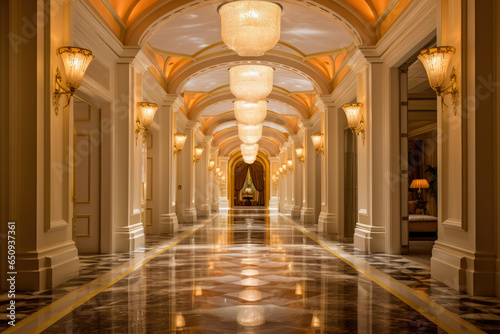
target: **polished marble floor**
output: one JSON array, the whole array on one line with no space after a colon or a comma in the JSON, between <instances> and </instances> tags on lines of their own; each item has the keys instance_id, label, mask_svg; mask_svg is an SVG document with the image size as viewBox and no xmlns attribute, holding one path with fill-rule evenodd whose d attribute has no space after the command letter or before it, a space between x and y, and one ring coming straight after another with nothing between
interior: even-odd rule
<instances>
[{"instance_id":1,"label":"polished marble floor","mask_svg":"<svg viewBox=\"0 0 500 334\"><path fill-rule=\"evenodd\" d=\"M40 314L41 320L32 320L18 332L71 333L367 333L445 333L443 329L428 319L434 319L397 293L393 294L382 279L372 276L367 268L374 268L391 281L406 280L408 290L430 293L432 285L426 277L429 269L397 256L360 253L348 243L336 242L337 253L332 254L328 240L281 215L269 214L267 210L242 209L215 216L206 222L184 227L185 231L179 235L148 238L148 248L142 252L120 255L83 257L82 276L56 289L36 294L27 294L22 303L26 314ZM468 310L482 306L490 310L495 307L485 299L469 299ZM490 322L481 329L493 333L498 323ZM362 260L366 267L353 265L350 255ZM78 295L76 287L86 284L92 286ZM481 332L473 329L463 327L465 332ZM452 304L453 296L443 294ZM342 251L347 255L337 254Z\"/></svg>"}]
</instances>

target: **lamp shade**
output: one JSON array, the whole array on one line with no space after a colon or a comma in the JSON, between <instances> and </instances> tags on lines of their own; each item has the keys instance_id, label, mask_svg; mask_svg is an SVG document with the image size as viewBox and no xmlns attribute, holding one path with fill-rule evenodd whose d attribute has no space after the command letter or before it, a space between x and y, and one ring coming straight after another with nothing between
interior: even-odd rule
<instances>
[{"instance_id":1,"label":"lamp shade","mask_svg":"<svg viewBox=\"0 0 500 334\"><path fill-rule=\"evenodd\" d=\"M323 134L321 133L311 134L311 139L313 143L313 145L316 151L321 151L322 144L322 140Z\"/></svg>"},{"instance_id":2,"label":"lamp shade","mask_svg":"<svg viewBox=\"0 0 500 334\"><path fill-rule=\"evenodd\" d=\"M193 160L196 162L198 162L203 154L204 148L202 147L195 146L194 149L194 153Z\"/></svg>"},{"instance_id":3,"label":"lamp shade","mask_svg":"<svg viewBox=\"0 0 500 334\"><path fill-rule=\"evenodd\" d=\"M210 159L209 161L209 165L208 166L209 170L212 170L215 165L215 161L214 159Z\"/></svg>"},{"instance_id":4,"label":"lamp shade","mask_svg":"<svg viewBox=\"0 0 500 334\"><path fill-rule=\"evenodd\" d=\"M138 112L138 117L141 124L144 128L149 129L158 108L157 104L153 103L145 102L139 102L138 104L137 102Z\"/></svg>"},{"instance_id":5,"label":"lamp shade","mask_svg":"<svg viewBox=\"0 0 500 334\"><path fill-rule=\"evenodd\" d=\"M220 167L216 167L215 172L217 174L221 171Z\"/></svg>"},{"instance_id":6,"label":"lamp shade","mask_svg":"<svg viewBox=\"0 0 500 334\"><path fill-rule=\"evenodd\" d=\"M410 188L414 189L429 188L430 186L427 180L425 179L414 179L411 184L410 187Z\"/></svg>"},{"instance_id":7,"label":"lamp shade","mask_svg":"<svg viewBox=\"0 0 500 334\"><path fill-rule=\"evenodd\" d=\"M177 151L181 151L182 150L187 139L187 135L182 133L175 133L174 136L174 146Z\"/></svg>"},{"instance_id":8,"label":"lamp shade","mask_svg":"<svg viewBox=\"0 0 500 334\"><path fill-rule=\"evenodd\" d=\"M347 118L349 128L354 129L358 127L360 123L362 118L362 114L361 109L363 105L362 103L348 103L350 104L345 104L341 107L344 111Z\"/></svg>"},{"instance_id":9,"label":"lamp shade","mask_svg":"<svg viewBox=\"0 0 500 334\"><path fill-rule=\"evenodd\" d=\"M89 65L93 58L92 52L86 49L75 47L62 47L57 50L57 52L61 57L64 65L66 78L66 84L68 88L71 92L75 92L80 86L82 82L85 73Z\"/></svg>"},{"instance_id":10,"label":"lamp shade","mask_svg":"<svg viewBox=\"0 0 500 334\"><path fill-rule=\"evenodd\" d=\"M279 167L279 169L278 169L280 174L283 174L284 170L283 171L283 167Z\"/></svg>"},{"instance_id":11,"label":"lamp shade","mask_svg":"<svg viewBox=\"0 0 500 334\"><path fill-rule=\"evenodd\" d=\"M257 103L244 101L242 100L238 100L234 102L234 111L236 120L241 123L251 125L256 125L263 122L267 115L267 101L258 101Z\"/></svg>"},{"instance_id":12,"label":"lamp shade","mask_svg":"<svg viewBox=\"0 0 500 334\"><path fill-rule=\"evenodd\" d=\"M297 159L302 162L303 162L305 158L304 153L304 148L302 147L298 147L296 148L295 148Z\"/></svg>"},{"instance_id":13,"label":"lamp shade","mask_svg":"<svg viewBox=\"0 0 500 334\"><path fill-rule=\"evenodd\" d=\"M259 144L241 144L240 148L243 156L256 156L258 153Z\"/></svg>"},{"instance_id":14,"label":"lamp shade","mask_svg":"<svg viewBox=\"0 0 500 334\"><path fill-rule=\"evenodd\" d=\"M287 159L287 165L290 170L293 166L293 160L291 159Z\"/></svg>"},{"instance_id":15,"label":"lamp shade","mask_svg":"<svg viewBox=\"0 0 500 334\"><path fill-rule=\"evenodd\" d=\"M186 326L185 320L182 314L180 312L175 315L175 324L176 328L182 328Z\"/></svg>"},{"instance_id":16,"label":"lamp shade","mask_svg":"<svg viewBox=\"0 0 500 334\"><path fill-rule=\"evenodd\" d=\"M238 65L229 69L230 79L230 89L232 93L237 99L255 103L266 98L271 93L273 86L273 68L268 66L260 65Z\"/></svg>"},{"instance_id":17,"label":"lamp shade","mask_svg":"<svg viewBox=\"0 0 500 334\"><path fill-rule=\"evenodd\" d=\"M233 1L226 3L219 7L219 13L221 17L221 33L222 39L228 48L238 53L239 56L261 56L267 51L273 48L280 39L281 21L282 8L279 4L265 1Z\"/></svg>"},{"instance_id":18,"label":"lamp shade","mask_svg":"<svg viewBox=\"0 0 500 334\"><path fill-rule=\"evenodd\" d=\"M455 52L455 48L447 46L438 47L427 49L422 50L419 55L418 58L424 66L428 76L430 86L437 92L441 93L445 87L445 85L447 74L447 70L452 56Z\"/></svg>"},{"instance_id":19,"label":"lamp shade","mask_svg":"<svg viewBox=\"0 0 500 334\"><path fill-rule=\"evenodd\" d=\"M246 144L254 144L258 142L262 136L262 131L263 127L262 124L254 125L248 125L240 123L238 125L238 131L239 137L242 142Z\"/></svg>"}]
</instances>

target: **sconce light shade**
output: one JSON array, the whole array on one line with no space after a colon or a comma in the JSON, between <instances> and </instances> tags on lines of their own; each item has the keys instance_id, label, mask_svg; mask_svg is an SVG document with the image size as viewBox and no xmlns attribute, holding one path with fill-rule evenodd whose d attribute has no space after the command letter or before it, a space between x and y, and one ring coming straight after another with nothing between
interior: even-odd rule
<instances>
[{"instance_id":1,"label":"sconce light shade","mask_svg":"<svg viewBox=\"0 0 500 334\"><path fill-rule=\"evenodd\" d=\"M66 82L66 88L62 86L62 76L59 68L56 69L55 86L55 90L53 94L53 105L56 115L58 115L60 97L64 94L67 98L67 102L66 106L69 105L72 96L81 85L85 73L92 59L94 58L91 51L86 49L69 46L58 48L57 54L61 56L65 70Z\"/></svg>"},{"instance_id":2,"label":"sconce light shade","mask_svg":"<svg viewBox=\"0 0 500 334\"><path fill-rule=\"evenodd\" d=\"M194 152L193 161L197 163L200 159L203 153L204 149L205 148L201 147L195 146L194 148Z\"/></svg>"},{"instance_id":3,"label":"sconce light shade","mask_svg":"<svg viewBox=\"0 0 500 334\"><path fill-rule=\"evenodd\" d=\"M293 161L292 159L288 159L287 162L288 167L291 172L293 169Z\"/></svg>"},{"instance_id":4,"label":"sconce light shade","mask_svg":"<svg viewBox=\"0 0 500 334\"><path fill-rule=\"evenodd\" d=\"M283 163L282 166L284 172L286 175L287 168L287 164L285 163Z\"/></svg>"},{"instance_id":5,"label":"sconce light shade","mask_svg":"<svg viewBox=\"0 0 500 334\"><path fill-rule=\"evenodd\" d=\"M279 180L277 175L273 174L272 176L272 180L273 184L277 184L278 183L278 179Z\"/></svg>"},{"instance_id":6,"label":"sconce light shade","mask_svg":"<svg viewBox=\"0 0 500 334\"><path fill-rule=\"evenodd\" d=\"M175 315L175 324L176 328L182 328L186 326L185 320L182 314L180 312Z\"/></svg>"},{"instance_id":7,"label":"sconce light shade","mask_svg":"<svg viewBox=\"0 0 500 334\"><path fill-rule=\"evenodd\" d=\"M243 156L254 156L256 157L258 153L259 145L257 144L242 144L240 145L241 151Z\"/></svg>"},{"instance_id":8,"label":"sconce light shade","mask_svg":"<svg viewBox=\"0 0 500 334\"><path fill-rule=\"evenodd\" d=\"M240 123L238 125L238 131L239 137L242 142L246 144L253 144L257 143L260 139L262 135L262 131L263 127L262 124L254 125L248 125Z\"/></svg>"},{"instance_id":9,"label":"sconce light shade","mask_svg":"<svg viewBox=\"0 0 500 334\"><path fill-rule=\"evenodd\" d=\"M317 311L313 311L313 316L311 321L311 325L310 325L312 329L317 329L321 327L321 321L319 316L319 312Z\"/></svg>"},{"instance_id":10,"label":"sconce light shade","mask_svg":"<svg viewBox=\"0 0 500 334\"><path fill-rule=\"evenodd\" d=\"M217 172L217 176L220 177L222 176L222 171L219 170L219 172Z\"/></svg>"},{"instance_id":11,"label":"sconce light shade","mask_svg":"<svg viewBox=\"0 0 500 334\"><path fill-rule=\"evenodd\" d=\"M315 149L318 154L324 152L323 143L323 134L321 133L311 134L311 139L313 143L313 145Z\"/></svg>"},{"instance_id":12,"label":"sconce light shade","mask_svg":"<svg viewBox=\"0 0 500 334\"><path fill-rule=\"evenodd\" d=\"M232 1L221 5L218 9L221 19L221 31L222 39L228 48L238 53L239 56L261 56L267 51L273 48L280 39L281 21L282 8L279 4L266 1Z\"/></svg>"},{"instance_id":13,"label":"sconce light shade","mask_svg":"<svg viewBox=\"0 0 500 334\"><path fill-rule=\"evenodd\" d=\"M452 98L454 112L456 112L459 97L456 85L456 75L455 70L453 67L450 76L450 84L446 86L447 71L452 57L455 52L455 48L448 46L442 46L438 47L432 48L422 50L419 55L418 58L424 66L428 76L430 86L442 99L442 105L445 106L443 100L445 95L451 94Z\"/></svg>"},{"instance_id":14,"label":"sconce light shade","mask_svg":"<svg viewBox=\"0 0 500 334\"><path fill-rule=\"evenodd\" d=\"M283 167L279 167L279 169L278 169L280 174L283 174L284 170L283 171Z\"/></svg>"},{"instance_id":15,"label":"sconce light shade","mask_svg":"<svg viewBox=\"0 0 500 334\"><path fill-rule=\"evenodd\" d=\"M175 133L174 136L174 153L180 152L182 150L187 139L187 135L182 133Z\"/></svg>"},{"instance_id":16,"label":"sconce light shade","mask_svg":"<svg viewBox=\"0 0 500 334\"><path fill-rule=\"evenodd\" d=\"M363 116L362 109L363 103L350 103L348 104L344 104L342 107L344 111L347 118L349 128L351 129L353 133L359 134L360 133L362 134L363 142L364 144L365 136L365 132Z\"/></svg>"},{"instance_id":17,"label":"sconce light shade","mask_svg":"<svg viewBox=\"0 0 500 334\"><path fill-rule=\"evenodd\" d=\"M220 171L221 173L221 171L220 167L216 167L215 172L217 175Z\"/></svg>"},{"instance_id":18,"label":"sconce light shade","mask_svg":"<svg viewBox=\"0 0 500 334\"><path fill-rule=\"evenodd\" d=\"M137 114L136 127L135 131L136 139L137 141L138 134L141 133L143 142L144 144L146 141L146 137L155 114L158 108L157 104L153 103L145 102L141 102L137 103L138 109Z\"/></svg>"},{"instance_id":19,"label":"sconce light shade","mask_svg":"<svg viewBox=\"0 0 500 334\"><path fill-rule=\"evenodd\" d=\"M210 159L209 161L208 168L209 171L212 170L215 165L215 161L214 159Z\"/></svg>"},{"instance_id":20,"label":"sconce light shade","mask_svg":"<svg viewBox=\"0 0 500 334\"><path fill-rule=\"evenodd\" d=\"M300 162L304 162L305 160L304 147L299 147L295 148L297 158L299 161Z\"/></svg>"},{"instance_id":21,"label":"sconce light shade","mask_svg":"<svg viewBox=\"0 0 500 334\"><path fill-rule=\"evenodd\" d=\"M225 184L225 176L221 176L221 183L224 184Z\"/></svg>"},{"instance_id":22,"label":"sconce light shade","mask_svg":"<svg viewBox=\"0 0 500 334\"><path fill-rule=\"evenodd\" d=\"M256 125L262 123L265 119L267 115L267 101L258 101L257 103L242 101L244 100L238 100L234 102L234 111L236 120L241 123L249 125Z\"/></svg>"},{"instance_id":23,"label":"sconce light shade","mask_svg":"<svg viewBox=\"0 0 500 334\"><path fill-rule=\"evenodd\" d=\"M273 86L273 68L268 66L260 65L240 65L232 67L229 71L230 75L230 89L232 93L237 99L255 103L266 98L272 90Z\"/></svg>"}]
</instances>

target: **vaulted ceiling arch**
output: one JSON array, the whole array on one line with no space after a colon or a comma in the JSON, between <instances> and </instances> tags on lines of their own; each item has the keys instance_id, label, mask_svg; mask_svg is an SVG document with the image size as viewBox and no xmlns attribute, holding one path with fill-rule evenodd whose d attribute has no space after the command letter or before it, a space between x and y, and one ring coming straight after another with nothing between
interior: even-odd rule
<instances>
[{"instance_id":1,"label":"vaulted ceiling arch","mask_svg":"<svg viewBox=\"0 0 500 334\"><path fill-rule=\"evenodd\" d=\"M220 144L227 140L232 140L236 141L240 144L242 143L239 139L238 134L238 130L236 126L229 128L220 131L214 134L212 142L212 145L217 146L222 145ZM274 128L267 126L263 126L263 138L273 138L279 145L283 145L288 139L288 135Z\"/></svg>"}]
</instances>

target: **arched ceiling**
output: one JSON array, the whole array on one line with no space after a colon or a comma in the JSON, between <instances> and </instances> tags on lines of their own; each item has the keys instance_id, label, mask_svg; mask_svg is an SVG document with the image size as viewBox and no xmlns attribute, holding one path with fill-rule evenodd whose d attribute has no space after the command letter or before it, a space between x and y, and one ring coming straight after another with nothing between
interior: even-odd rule
<instances>
[{"instance_id":1,"label":"arched ceiling","mask_svg":"<svg viewBox=\"0 0 500 334\"><path fill-rule=\"evenodd\" d=\"M213 137L213 145L218 147L220 154L229 155L239 149L240 142L237 135L237 127L233 109L234 96L230 93L228 67L252 62L275 68L273 91L268 97L268 114L264 124L264 135L260 143L261 151L269 155L277 155L289 136L296 133L301 120L310 118L317 110L316 103L317 96L321 94L331 94L349 71L347 61L358 45L374 45L384 32L408 4L412 0L289 0L279 1L283 8L280 42L262 57L240 57L225 46L221 39L220 20L217 8L224 1L218 0L186 0L182 1L160 0L88 0L125 45L141 45L154 64L149 69L155 76L167 93L180 95L184 101L181 110L191 120L198 120L205 134Z\"/></svg>"}]
</instances>

